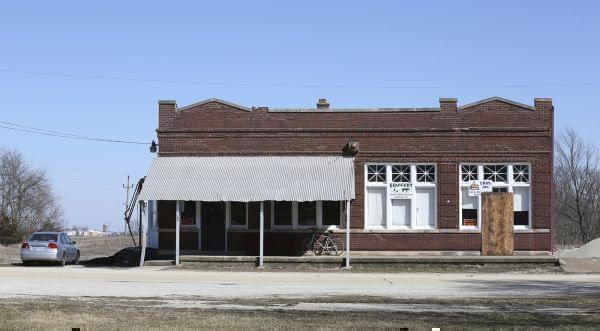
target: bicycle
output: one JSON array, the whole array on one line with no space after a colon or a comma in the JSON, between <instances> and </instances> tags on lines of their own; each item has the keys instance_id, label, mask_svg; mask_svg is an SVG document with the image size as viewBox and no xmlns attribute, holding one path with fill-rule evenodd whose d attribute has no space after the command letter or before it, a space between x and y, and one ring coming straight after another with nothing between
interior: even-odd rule
<instances>
[{"instance_id":1,"label":"bicycle","mask_svg":"<svg viewBox=\"0 0 600 331\"><path fill-rule=\"evenodd\" d=\"M307 251L312 251L314 255L333 255L337 256L342 254L344 251L344 245L342 240L333 234L331 227L321 233L317 228L312 228L313 233L302 242L301 249L298 255L304 255Z\"/></svg>"}]
</instances>

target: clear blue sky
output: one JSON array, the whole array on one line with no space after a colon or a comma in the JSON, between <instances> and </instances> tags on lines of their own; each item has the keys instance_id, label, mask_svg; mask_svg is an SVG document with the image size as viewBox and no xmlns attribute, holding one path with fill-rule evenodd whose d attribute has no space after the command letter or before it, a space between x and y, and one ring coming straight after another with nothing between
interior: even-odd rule
<instances>
[{"instance_id":1,"label":"clear blue sky","mask_svg":"<svg viewBox=\"0 0 600 331\"><path fill-rule=\"evenodd\" d=\"M212 5L198 2L118 1L26 2L17 1L0 4L0 70L0 121L93 136L150 142L156 136L158 99L176 99L181 106L214 96L247 106L312 107L319 96L328 98L334 107L383 106L437 106L439 97L457 97L462 104L497 95L532 105L534 97L552 97L555 103L557 129L572 125L587 139L599 143L600 55L600 1L507 1L491 3L486 1L339 1L298 1L294 2L214 1ZM97 228L108 222L113 230L121 228L124 191L121 186L128 173L136 180L145 174L152 156L146 146L77 141L16 132L0 128L0 146L22 151L34 166L46 169L60 195L70 225L79 224ZM9 72L9 70L162 80L220 82L227 84L196 84L99 79ZM570 84L595 83L589 86L480 87L494 85L537 85L552 83ZM358 86L441 86L445 87L407 89L367 88ZM272 84L313 85L276 87ZM342 85L347 87L326 87L322 85Z\"/></svg>"}]
</instances>

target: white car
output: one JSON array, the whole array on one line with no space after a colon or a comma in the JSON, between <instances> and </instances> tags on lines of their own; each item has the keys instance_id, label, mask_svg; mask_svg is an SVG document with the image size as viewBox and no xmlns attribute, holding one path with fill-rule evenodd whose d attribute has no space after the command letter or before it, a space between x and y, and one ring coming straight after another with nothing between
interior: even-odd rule
<instances>
[{"instance_id":1,"label":"white car","mask_svg":"<svg viewBox=\"0 0 600 331\"><path fill-rule=\"evenodd\" d=\"M64 232L35 232L27 240L22 243L20 250L20 254L23 265L28 265L34 262L58 262L63 266L70 262L74 264L79 264L80 254L79 248L73 240Z\"/></svg>"}]
</instances>

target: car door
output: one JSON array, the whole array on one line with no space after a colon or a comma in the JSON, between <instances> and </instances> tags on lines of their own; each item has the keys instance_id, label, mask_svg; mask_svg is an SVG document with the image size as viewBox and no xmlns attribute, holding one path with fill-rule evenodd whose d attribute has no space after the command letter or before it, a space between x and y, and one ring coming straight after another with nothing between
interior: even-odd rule
<instances>
[{"instance_id":1,"label":"car door","mask_svg":"<svg viewBox=\"0 0 600 331\"><path fill-rule=\"evenodd\" d=\"M65 234L65 236L67 239L69 243L70 252L71 252L73 259L76 257L78 249L74 242L73 241L69 236Z\"/></svg>"},{"instance_id":2,"label":"car door","mask_svg":"<svg viewBox=\"0 0 600 331\"><path fill-rule=\"evenodd\" d=\"M61 247L66 254L67 255L67 259L71 259L73 255L71 247L70 241L66 236L66 235L61 233L60 236Z\"/></svg>"}]
</instances>

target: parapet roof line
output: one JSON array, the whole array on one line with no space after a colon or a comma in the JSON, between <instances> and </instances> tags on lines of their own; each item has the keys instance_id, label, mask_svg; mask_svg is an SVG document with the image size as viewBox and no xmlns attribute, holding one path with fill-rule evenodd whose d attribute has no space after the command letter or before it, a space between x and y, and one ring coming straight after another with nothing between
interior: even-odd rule
<instances>
[{"instance_id":1,"label":"parapet roof line","mask_svg":"<svg viewBox=\"0 0 600 331\"><path fill-rule=\"evenodd\" d=\"M511 100L496 96L484 99L467 104L458 107L458 110L461 110L479 105L490 102L494 101L498 101L510 104L531 110L535 110L536 109L532 106L521 103Z\"/></svg>"},{"instance_id":2,"label":"parapet roof line","mask_svg":"<svg viewBox=\"0 0 600 331\"><path fill-rule=\"evenodd\" d=\"M422 112L431 112L440 111L440 107L430 107L426 108L334 108L326 109L304 108L269 108L268 111L271 112L314 112L318 113L339 112Z\"/></svg>"}]
</instances>

